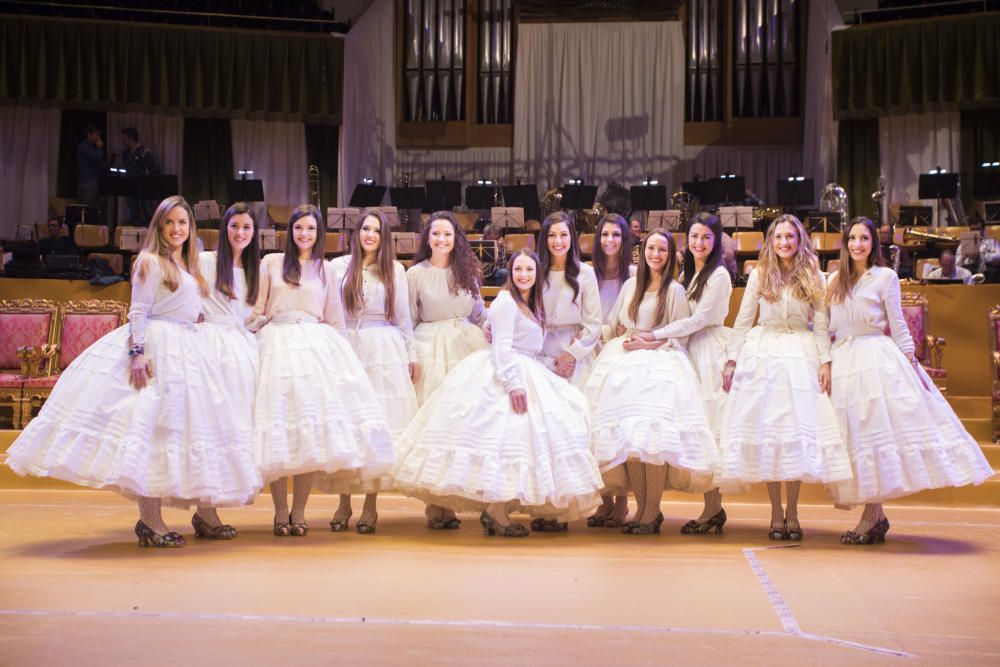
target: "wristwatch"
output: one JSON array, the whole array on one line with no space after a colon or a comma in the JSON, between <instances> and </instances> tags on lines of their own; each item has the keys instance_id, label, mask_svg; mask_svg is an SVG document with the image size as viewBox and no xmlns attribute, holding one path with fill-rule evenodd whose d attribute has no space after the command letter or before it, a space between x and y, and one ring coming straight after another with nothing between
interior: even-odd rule
<instances>
[{"instance_id":1,"label":"wristwatch","mask_svg":"<svg viewBox=\"0 0 1000 667\"><path fill-rule=\"evenodd\" d=\"M144 354L144 345L134 345L129 348L128 355L129 357L133 357Z\"/></svg>"}]
</instances>

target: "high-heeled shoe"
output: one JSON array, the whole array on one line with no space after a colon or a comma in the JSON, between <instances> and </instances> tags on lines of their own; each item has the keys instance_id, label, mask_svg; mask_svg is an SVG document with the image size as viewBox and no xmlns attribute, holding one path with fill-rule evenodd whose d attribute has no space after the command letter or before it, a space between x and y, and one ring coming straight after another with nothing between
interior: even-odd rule
<instances>
[{"instance_id":1,"label":"high-heeled shoe","mask_svg":"<svg viewBox=\"0 0 1000 667\"><path fill-rule=\"evenodd\" d=\"M217 540L229 540L234 539L237 535L237 531L233 526L226 524L215 526L209 525L199 514L195 513L192 517L191 521L196 537L201 538Z\"/></svg>"},{"instance_id":2,"label":"high-heeled shoe","mask_svg":"<svg viewBox=\"0 0 1000 667\"><path fill-rule=\"evenodd\" d=\"M563 532L568 530L568 524L565 522L561 522L556 519L535 518L531 523L531 530L537 532L548 532L552 533L557 532Z\"/></svg>"},{"instance_id":3,"label":"high-heeled shoe","mask_svg":"<svg viewBox=\"0 0 1000 667\"><path fill-rule=\"evenodd\" d=\"M443 519L443 529L448 530L458 530L461 526L461 520L454 516L450 518Z\"/></svg>"},{"instance_id":4,"label":"high-heeled shoe","mask_svg":"<svg viewBox=\"0 0 1000 667\"><path fill-rule=\"evenodd\" d=\"M802 541L803 537L803 532L800 526L793 528L789 528L786 519L784 528L785 534L785 539L789 541Z\"/></svg>"},{"instance_id":5,"label":"high-heeled shoe","mask_svg":"<svg viewBox=\"0 0 1000 667\"><path fill-rule=\"evenodd\" d=\"M309 526L305 521L298 523L292 521L291 517L290 515L288 524L290 528L290 535L293 536L302 537L307 535L309 531Z\"/></svg>"},{"instance_id":6,"label":"high-heeled shoe","mask_svg":"<svg viewBox=\"0 0 1000 667\"><path fill-rule=\"evenodd\" d=\"M848 545L869 545L885 542L885 536L891 526L887 518L883 518L874 524L869 530L862 533L858 533L854 531L848 531L841 536L841 543Z\"/></svg>"},{"instance_id":7,"label":"high-heeled shoe","mask_svg":"<svg viewBox=\"0 0 1000 667\"><path fill-rule=\"evenodd\" d=\"M587 518L586 523L587 527L594 528L605 527L606 523L610 516L602 516L598 514L595 514Z\"/></svg>"},{"instance_id":8,"label":"high-heeled shoe","mask_svg":"<svg viewBox=\"0 0 1000 667\"><path fill-rule=\"evenodd\" d=\"M503 537L525 537L529 535L529 531L524 525L516 523L512 523L506 526L500 526L491 515L484 511L481 513L480 522L483 527L484 535L489 536L499 535Z\"/></svg>"},{"instance_id":9,"label":"high-heeled shoe","mask_svg":"<svg viewBox=\"0 0 1000 667\"><path fill-rule=\"evenodd\" d=\"M782 527L776 528L772 522L768 536L771 541L783 541L788 539L787 526L787 521L783 521Z\"/></svg>"},{"instance_id":10,"label":"high-heeled shoe","mask_svg":"<svg viewBox=\"0 0 1000 667\"><path fill-rule=\"evenodd\" d=\"M716 535L723 532L723 527L728 519L724 508L704 522L699 522L695 520L688 521L679 531L683 534L705 534L710 532L714 527Z\"/></svg>"},{"instance_id":11,"label":"high-heeled shoe","mask_svg":"<svg viewBox=\"0 0 1000 667\"><path fill-rule=\"evenodd\" d=\"M360 534L374 534L376 531L376 525L378 516L377 513L371 521L365 521L364 519L360 519L356 525L356 531Z\"/></svg>"},{"instance_id":12,"label":"high-heeled shoe","mask_svg":"<svg viewBox=\"0 0 1000 667\"><path fill-rule=\"evenodd\" d=\"M273 526L273 535L280 537L286 537L291 535L291 527L290 523L286 522L281 522L275 519Z\"/></svg>"},{"instance_id":13,"label":"high-heeled shoe","mask_svg":"<svg viewBox=\"0 0 1000 667\"><path fill-rule=\"evenodd\" d=\"M161 535L156 533L141 520L138 520L135 526L134 531L138 539L138 546L142 547L173 548L183 547L186 543L185 539L177 532L171 531Z\"/></svg>"},{"instance_id":14,"label":"high-heeled shoe","mask_svg":"<svg viewBox=\"0 0 1000 667\"><path fill-rule=\"evenodd\" d=\"M351 515L349 514L345 519L339 519L335 516L330 522L330 527L332 532L343 532L349 529L349 522Z\"/></svg>"},{"instance_id":15,"label":"high-heeled shoe","mask_svg":"<svg viewBox=\"0 0 1000 667\"><path fill-rule=\"evenodd\" d=\"M661 526L664 521L664 516L661 511L652 522L646 523L637 522L629 529L628 534L637 535L642 535L657 534L661 532Z\"/></svg>"}]
</instances>

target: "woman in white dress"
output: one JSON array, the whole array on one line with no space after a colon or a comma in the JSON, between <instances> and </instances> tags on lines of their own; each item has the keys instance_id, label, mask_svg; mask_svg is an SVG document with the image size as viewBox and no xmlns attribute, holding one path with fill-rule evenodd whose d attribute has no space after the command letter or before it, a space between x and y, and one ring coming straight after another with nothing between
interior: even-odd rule
<instances>
[{"instance_id":1,"label":"woman in white dress","mask_svg":"<svg viewBox=\"0 0 1000 667\"><path fill-rule=\"evenodd\" d=\"M415 386L419 403L426 402L452 369L472 352L488 348L488 344L480 325L485 322L485 308L480 294L481 274L479 263L453 213L440 211L431 214L420 235L419 246L412 265L406 273L409 293L410 313L414 327L414 346L418 367L415 371ZM461 522L450 509L430 505L425 510L428 529L459 529Z\"/></svg>"},{"instance_id":2,"label":"woman in white dress","mask_svg":"<svg viewBox=\"0 0 1000 667\"><path fill-rule=\"evenodd\" d=\"M805 230L798 219L788 214L777 217L769 228L757 267L751 272L730 339L722 386L729 394L725 404L720 443L720 464L715 478L721 489L739 489L756 482L766 482L772 508L770 539L800 541L803 535L797 513L800 482L834 483L851 478L851 468L830 397L830 343L823 276ZM782 509L781 481L786 483L787 505ZM759 309L758 325L752 326Z\"/></svg>"},{"instance_id":3,"label":"woman in white dress","mask_svg":"<svg viewBox=\"0 0 1000 667\"><path fill-rule=\"evenodd\" d=\"M717 460L716 444L709 427L702 402L690 398L699 394L697 375L684 349L687 337L675 337L656 349L625 350L624 343L640 332L648 333L669 323L687 318L690 314L684 288L673 279L676 259L676 248L672 236L662 228L649 232L643 246L643 261L636 276L626 282L611 313L610 321L618 336L605 344L595 363L585 388L592 415L592 447L609 488L619 490L633 489L637 503L636 519L626 524L624 532L632 534L658 534L663 520L660 504L668 475L686 478L690 475L710 479ZM620 473L623 465L627 474L627 485Z\"/></svg>"},{"instance_id":4,"label":"woman in white dress","mask_svg":"<svg viewBox=\"0 0 1000 667\"><path fill-rule=\"evenodd\" d=\"M138 501L140 519L134 528L140 546L181 547L186 542L180 534L169 530L162 518L161 506L196 507L206 522L218 507L248 504L261 487L251 448L249 426L225 380L209 338L195 326L208 290L199 270L193 211L182 197L174 196L161 201L153 215L146 240L133 269L129 323L109 333L89 347L64 371L41 411L8 450L7 463L16 473L58 478L79 485L115 491Z\"/></svg>"},{"instance_id":5,"label":"woman in white dress","mask_svg":"<svg viewBox=\"0 0 1000 667\"><path fill-rule=\"evenodd\" d=\"M871 544L883 542L890 525L881 504L886 500L904 496L926 489L982 483L994 474L976 441L971 437L914 356L914 344L902 313L900 284L895 272L886 267L880 252L877 229L868 218L854 218L845 233L841 253L841 271L831 276L828 294L830 305L830 327L836 339L832 352L832 400L850 458L853 477L828 486L837 506L865 505L858 527L841 535L843 544Z\"/></svg>"},{"instance_id":6,"label":"woman in white dress","mask_svg":"<svg viewBox=\"0 0 1000 667\"><path fill-rule=\"evenodd\" d=\"M258 351L255 338L247 329L258 294L260 253L256 221L252 211L247 204L240 202L228 207L222 218L222 229L224 233L215 252L202 252L199 256L200 270L209 288L209 292L203 303L204 323L199 326L209 338L216 355L217 362L241 419L248 429L252 429L254 401L257 381ZM213 539L233 539L236 535L236 528L222 523L215 511L206 509L198 512L193 519L196 535Z\"/></svg>"},{"instance_id":7,"label":"woman in white dress","mask_svg":"<svg viewBox=\"0 0 1000 667\"><path fill-rule=\"evenodd\" d=\"M721 437L719 431L726 394L722 387L722 374L726 359L726 349L730 331L724 324L728 312L732 288L730 276L724 265L721 239L723 231L718 217L707 213L699 213L689 227L680 283L685 287L691 313L689 317L673 321L651 333L640 332L634 337L639 340L625 342L625 349L648 349L659 341L687 337L687 351L697 373L706 416L716 441ZM687 522L681 529L682 534L703 534L712 530L720 534L727 519L718 487L704 491L704 510L698 518ZM686 490L694 490L708 480L693 476Z\"/></svg>"},{"instance_id":8,"label":"woman in white dress","mask_svg":"<svg viewBox=\"0 0 1000 667\"><path fill-rule=\"evenodd\" d=\"M367 373L389 425L394 441L398 439L416 412L417 400L413 384L419 369L413 347L413 334L405 269L395 258L388 217L378 210L362 211L351 238L351 253L332 261L335 287L341 291L347 327L347 336ZM340 495L339 506L330 524L333 532L347 531L352 512L351 493L365 493L365 502L355 530L362 535L375 533L377 520L377 492L387 488L388 478L361 484L354 474L342 474L320 479L320 488Z\"/></svg>"},{"instance_id":9,"label":"woman in white dress","mask_svg":"<svg viewBox=\"0 0 1000 667\"><path fill-rule=\"evenodd\" d=\"M273 532L278 537L307 535L305 510L315 473L350 473L363 482L381 476L393 465L391 435L375 391L351 345L337 330L345 328L340 294L331 267L324 262L320 213L313 205L297 206L289 220L285 252L265 256L261 263L259 296L254 312L257 317L260 369L255 405L254 441L257 459L264 481L269 483L275 508ZM293 505L289 511L287 500L287 478L291 475L294 479Z\"/></svg>"},{"instance_id":10,"label":"woman in white dress","mask_svg":"<svg viewBox=\"0 0 1000 667\"><path fill-rule=\"evenodd\" d=\"M605 216L599 225L599 243L594 246L592 253L592 264L599 287L602 311L602 341L608 341L615 337L613 329L609 321L609 317L625 282L636 275L636 267L632 260L632 240L629 225L621 215L611 213ZM628 513L628 498L625 493L618 496L602 495L602 505L595 514L587 519L587 527L621 528L624 524Z\"/></svg>"},{"instance_id":11,"label":"woman in white dress","mask_svg":"<svg viewBox=\"0 0 1000 667\"><path fill-rule=\"evenodd\" d=\"M581 516L598 505L602 483L596 461L590 451L586 400L580 392L550 372L538 359L542 349L545 317L541 302L537 255L525 249L510 257L508 282L489 308L493 340L491 348L471 354L453 369L439 389L424 403L399 442L393 476L398 487L408 494L456 511L479 510L485 534L519 538L528 535L527 528L510 520L509 512L517 510L540 516L555 516L564 521Z\"/></svg>"}]
</instances>

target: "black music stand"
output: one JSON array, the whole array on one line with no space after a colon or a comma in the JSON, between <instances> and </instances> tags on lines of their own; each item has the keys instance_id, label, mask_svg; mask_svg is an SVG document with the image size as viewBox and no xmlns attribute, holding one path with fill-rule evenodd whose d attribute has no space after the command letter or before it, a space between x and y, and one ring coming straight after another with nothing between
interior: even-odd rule
<instances>
[{"instance_id":1,"label":"black music stand","mask_svg":"<svg viewBox=\"0 0 1000 667\"><path fill-rule=\"evenodd\" d=\"M422 210L425 205L425 192L424 188L418 187L389 187L389 193L390 201L393 206L396 206L402 217L401 223L405 228L409 229L410 221L410 211L415 210Z\"/></svg>"},{"instance_id":2,"label":"black music stand","mask_svg":"<svg viewBox=\"0 0 1000 667\"><path fill-rule=\"evenodd\" d=\"M899 211L899 225L906 227L919 226L931 227L933 211L932 207L928 206L900 206Z\"/></svg>"},{"instance_id":3,"label":"black music stand","mask_svg":"<svg viewBox=\"0 0 1000 667\"><path fill-rule=\"evenodd\" d=\"M667 209L667 193L666 186L660 185L655 185L651 186L630 186L630 204L632 212L641 211L659 211Z\"/></svg>"},{"instance_id":4,"label":"black music stand","mask_svg":"<svg viewBox=\"0 0 1000 667\"><path fill-rule=\"evenodd\" d=\"M353 208L365 208L376 207L380 205L388 188L384 186L362 184L358 184L355 188L350 199L349 206Z\"/></svg>"},{"instance_id":5,"label":"black music stand","mask_svg":"<svg viewBox=\"0 0 1000 667\"><path fill-rule=\"evenodd\" d=\"M1000 170L995 169L990 171L979 171L974 173L973 178L973 195L976 200L987 201L1000 199Z\"/></svg>"},{"instance_id":6,"label":"black music stand","mask_svg":"<svg viewBox=\"0 0 1000 667\"><path fill-rule=\"evenodd\" d=\"M803 180L795 180L779 179L777 182L777 202L779 206L785 207L794 211L804 207L810 207L814 205L815 188L813 179L808 178Z\"/></svg>"},{"instance_id":7,"label":"black music stand","mask_svg":"<svg viewBox=\"0 0 1000 667\"><path fill-rule=\"evenodd\" d=\"M125 175L115 172L108 171L101 175L99 182L99 194L100 198L112 197L112 209L111 214L112 218L112 229L117 226L119 211L119 197L138 197L139 187L139 177ZM69 229L69 235L73 234L75 227L75 222Z\"/></svg>"},{"instance_id":8,"label":"black music stand","mask_svg":"<svg viewBox=\"0 0 1000 667\"><path fill-rule=\"evenodd\" d=\"M923 199L934 199L938 201L937 221L940 227L941 215L941 201L945 199L952 199L958 195L959 177L957 173L949 173L928 173L919 175L918 188L918 198Z\"/></svg>"},{"instance_id":9,"label":"black music stand","mask_svg":"<svg viewBox=\"0 0 1000 667\"><path fill-rule=\"evenodd\" d=\"M494 204L496 191L496 187L491 185L471 185L465 187L465 204L468 209L473 210L483 210L491 208Z\"/></svg>"},{"instance_id":10,"label":"black music stand","mask_svg":"<svg viewBox=\"0 0 1000 667\"><path fill-rule=\"evenodd\" d=\"M524 218L527 220L536 220L541 221L541 212L538 194L537 184L521 184L517 185L502 186L501 189L505 205L508 207L524 208Z\"/></svg>"},{"instance_id":11,"label":"black music stand","mask_svg":"<svg viewBox=\"0 0 1000 667\"><path fill-rule=\"evenodd\" d=\"M687 182L682 182L682 191L686 192L699 200L699 203L708 203L707 199L709 195L708 188L708 181L700 180Z\"/></svg>"},{"instance_id":12,"label":"black music stand","mask_svg":"<svg viewBox=\"0 0 1000 667\"><path fill-rule=\"evenodd\" d=\"M805 217L801 219L806 228L809 233L819 232L826 233L832 228L839 231L842 227L842 214L837 211L827 211L811 210L806 212Z\"/></svg>"},{"instance_id":13,"label":"black music stand","mask_svg":"<svg viewBox=\"0 0 1000 667\"><path fill-rule=\"evenodd\" d=\"M562 196L562 208L565 210L575 210L592 209L597 195L597 186L579 185L565 185L561 188Z\"/></svg>"},{"instance_id":14,"label":"black music stand","mask_svg":"<svg viewBox=\"0 0 1000 667\"><path fill-rule=\"evenodd\" d=\"M229 206L237 202L265 202L262 179L239 179L237 180L231 180L227 182L227 194Z\"/></svg>"},{"instance_id":15,"label":"black music stand","mask_svg":"<svg viewBox=\"0 0 1000 667\"><path fill-rule=\"evenodd\" d=\"M141 200L154 200L158 203L168 197L180 194L177 175L161 174L142 176L138 177L138 198ZM263 201L263 197L261 194L261 199L256 201Z\"/></svg>"},{"instance_id":16,"label":"black music stand","mask_svg":"<svg viewBox=\"0 0 1000 667\"><path fill-rule=\"evenodd\" d=\"M438 211L451 211L461 203L461 183L458 181L443 180L429 181L425 182L426 198L423 210L428 213Z\"/></svg>"},{"instance_id":17,"label":"black music stand","mask_svg":"<svg viewBox=\"0 0 1000 667\"><path fill-rule=\"evenodd\" d=\"M746 197L745 186L745 180L743 176L737 176L730 178L726 178L716 177L708 180L706 188L706 198L702 203L713 204L735 204L742 203Z\"/></svg>"}]
</instances>

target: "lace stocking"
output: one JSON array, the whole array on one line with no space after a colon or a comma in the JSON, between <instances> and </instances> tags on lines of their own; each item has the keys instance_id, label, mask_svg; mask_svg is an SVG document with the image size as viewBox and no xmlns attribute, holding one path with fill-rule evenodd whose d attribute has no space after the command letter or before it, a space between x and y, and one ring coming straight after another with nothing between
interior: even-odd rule
<instances>
[{"instance_id":1,"label":"lace stocking","mask_svg":"<svg viewBox=\"0 0 1000 667\"><path fill-rule=\"evenodd\" d=\"M370 493L365 496L364 505L358 522L365 523L374 523L377 518L377 493Z\"/></svg>"},{"instance_id":2,"label":"lace stocking","mask_svg":"<svg viewBox=\"0 0 1000 667\"><path fill-rule=\"evenodd\" d=\"M866 532L872 528L876 523L886 517L881 503L871 503L865 505L864 509L858 524L854 531L859 534Z\"/></svg>"},{"instance_id":3,"label":"lace stocking","mask_svg":"<svg viewBox=\"0 0 1000 667\"><path fill-rule=\"evenodd\" d=\"M283 523L287 522L289 514L287 495L288 477L283 477L270 483L269 486L275 511L275 523Z\"/></svg>"},{"instance_id":4,"label":"lace stocking","mask_svg":"<svg viewBox=\"0 0 1000 667\"><path fill-rule=\"evenodd\" d=\"M198 507L197 512L198 516L207 524L211 527L217 527L222 525L222 522L218 515L216 508L212 507Z\"/></svg>"},{"instance_id":5,"label":"lace stocking","mask_svg":"<svg viewBox=\"0 0 1000 667\"><path fill-rule=\"evenodd\" d=\"M654 521L660 512L660 505L666 481L668 465L656 465L644 464L646 483L645 503L640 520L643 523L650 523Z\"/></svg>"},{"instance_id":6,"label":"lace stocking","mask_svg":"<svg viewBox=\"0 0 1000 667\"><path fill-rule=\"evenodd\" d=\"M137 501L140 515L140 520L148 527L156 533L161 535L166 534L169 530L163 520L161 511L162 503L160 498L149 498L140 496Z\"/></svg>"},{"instance_id":7,"label":"lace stocking","mask_svg":"<svg viewBox=\"0 0 1000 667\"><path fill-rule=\"evenodd\" d=\"M340 494L339 499L339 505L334 515L333 520L336 521L346 522L352 515L351 496L350 494Z\"/></svg>"},{"instance_id":8,"label":"lace stocking","mask_svg":"<svg viewBox=\"0 0 1000 667\"><path fill-rule=\"evenodd\" d=\"M787 500L785 512L785 517L788 523L789 529L798 529L800 526L797 514L798 503L801 486L801 481L785 482L787 496Z\"/></svg>"},{"instance_id":9,"label":"lace stocking","mask_svg":"<svg viewBox=\"0 0 1000 667\"><path fill-rule=\"evenodd\" d=\"M291 512L291 523L305 523L304 511L311 491L313 479L315 473L306 473L293 476L293 502Z\"/></svg>"},{"instance_id":10,"label":"lace stocking","mask_svg":"<svg viewBox=\"0 0 1000 667\"><path fill-rule=\"evenodd\" d=\"M508 514L507 503L491 503L486 509L487 514L491 516L497 525L504 528L510 525L512 522Z\"/></svg>"},{"instance_id":11,"label":"lace stocking","mask_svg":"<svg viewBox=\"0 0 1000 667\"><path fill-rule=\"evenodd\" d=\"M646 466L637 460L628 460L625 465L629 483L633 490L636 499L637 507L636 513L634 518L638 521L642 520L646 504Z\"/></svg>"},{"instance_id":12,"label":"lace stocking","mask_svg":"<svg viewBox=\"0 0 1000 667\"><path fill-rule=\"evenodd\" d=\"M785 516L781 500L781 482L767 482L766 485L771 506L772 515L771 520L771 528L781 529L783 528Z\"/></svg>"}]
</instances>

